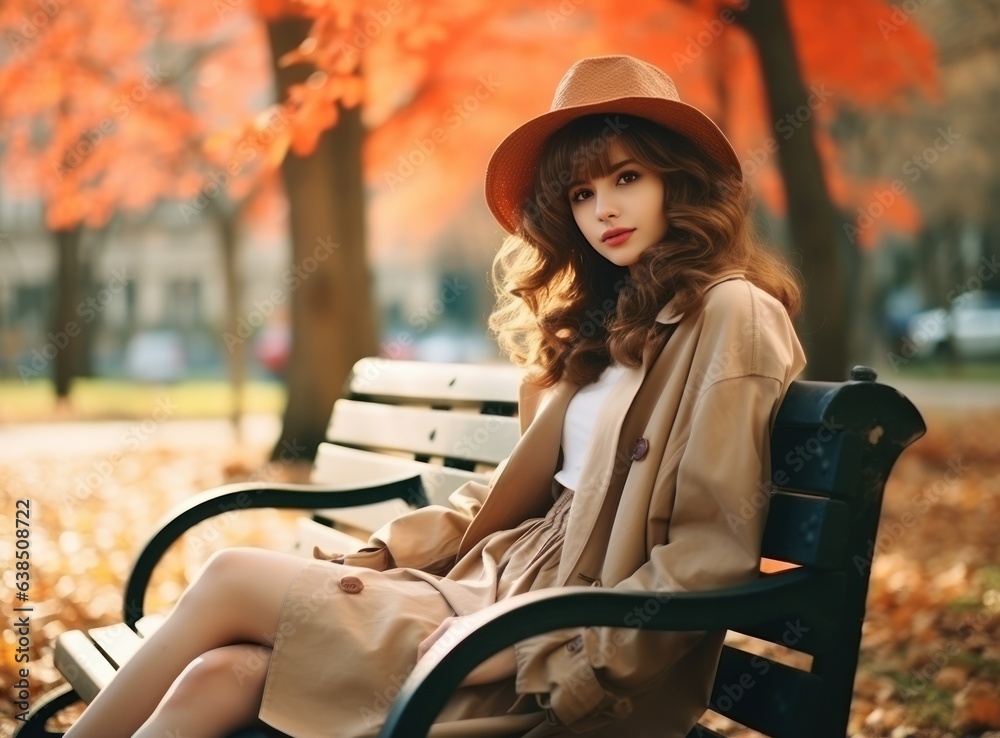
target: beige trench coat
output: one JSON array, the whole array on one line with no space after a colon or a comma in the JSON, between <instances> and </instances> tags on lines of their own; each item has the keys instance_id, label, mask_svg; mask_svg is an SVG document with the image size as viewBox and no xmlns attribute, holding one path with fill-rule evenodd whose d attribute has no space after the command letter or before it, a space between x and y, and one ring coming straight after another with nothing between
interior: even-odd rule
<instances>
[{"instance_id":1,"label":"beige trench coat","mask_svg":"<svg viewBox=\"0 0 1000 738\"><path fill-rule=\"evenodd\" d=\"M753 504L770 480L769 437L780 402L807 360L781 303L742 277L744 273L730 270L708 286L702 310L687 317L677 312L672 301L659 312L656 321L675 326L657 345L648 346L641 368L627 369L602 408L570 512L558 572L559 585L587 585L624 590L681 592L726 587L757 576L766 507ZM527 709L544 710L530 736L567 735L581 731L596 736L647 736L682 738L706 710L724 632L659 633L623 628L578 628L543 634L516 645L516 712L470 722L455 735L499 735L504 724L523 735ZM433 505L395 519L374 534L363 551L345 557L348 565L385 571L401 567L436 587L458 615L473 613L494 602L492 589L457 586L463 572L475 563L461 557L488 535L543 515L552 503L565 409L578 386L564 380L547 389L523 383L519 399L520 439L509 457L497 467L488 485L468 482L450 497L455 510ZM633 453L640 437L649 445L645 455ZM651 610L670 603L651 597Z\"/></svg>"}]
</instances>

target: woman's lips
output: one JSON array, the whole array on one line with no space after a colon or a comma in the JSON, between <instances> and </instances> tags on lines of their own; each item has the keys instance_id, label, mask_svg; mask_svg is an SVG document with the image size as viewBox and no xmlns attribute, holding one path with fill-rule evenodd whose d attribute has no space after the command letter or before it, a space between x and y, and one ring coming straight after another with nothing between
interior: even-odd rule
<instances>
[{"instance_id":1,"label":"woman's lips","mask_svg":"<svg viewBox=\"0 0 1000 738\"><path fill-rule=\"evenodd\" d=\"M618 234L607 239L603 242L605 245L612 246L620 245L626 242L631 236L634 231L634 229Z\"/></svg>"}]
</instances>

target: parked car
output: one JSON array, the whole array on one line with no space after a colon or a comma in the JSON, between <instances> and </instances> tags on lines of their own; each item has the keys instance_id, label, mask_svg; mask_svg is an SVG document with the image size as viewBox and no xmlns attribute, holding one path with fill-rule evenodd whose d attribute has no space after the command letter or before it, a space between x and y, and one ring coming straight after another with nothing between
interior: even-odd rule
<instances>
[{"instance_id":1,"label":"parked car","mask_svg":"<svg viewBox=\"0 0 1000 738\"><path fill-rule=\"evenodd\" d=\"M946 350L949 337L954 341L956 353L963 358L977 358L1000 357L1000 292L985 290L977 290L964 293L954 298L951 303L951 309L937 308L917 313L909 319L905 340L911 345L903 347L915 352L916 357L926 358Z\"/></svg>"},{"instance_id":2,"label":"parked car","mask_svg":"<svg viewBox=\"0 0 1000 738\"><path fill-rule=\"evenodd\" d=\"M148 330L132 336L127 345L125 355L125 374L131 379L142 382L169 383L181 380L186 372L186 358L182 337L177 332L168 330Z\"/></svg>"}]
</instances>

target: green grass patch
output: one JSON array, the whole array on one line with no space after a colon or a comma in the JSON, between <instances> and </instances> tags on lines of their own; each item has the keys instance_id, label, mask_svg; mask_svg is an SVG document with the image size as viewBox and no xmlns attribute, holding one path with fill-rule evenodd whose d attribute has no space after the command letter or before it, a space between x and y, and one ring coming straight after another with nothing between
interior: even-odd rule
<instances>
[{"instance_id":1,"label":"green grass patch","mask_svg":"<svg viewBox=\"0 0 1000 738\"><path fill-rule=\"evenodd\" d=\"M953 694L937 687L932 683L933 677L927 678L916 672L905 672L887 669L873 669L874 672L889 678L895 683L897 696L903 703L908 718L919 725L946 728L950 726L953 716Z\"/></svg>"},{"instance_id":2,"label":"green grass patch","mask_svg":"<svg viewBox=\"0 0 1000 738\"><path fill-rule=\"evenodd\" d=\"M954 655L949 661L949 665L963 666L969 669L972 674L993 679L1000 677L1000 661L993 659L985 658L979 654L971 652L961 652Z\"/></svg>"},{"instance_id":3,"label":"green grass patch","mask_svg":"<svg viewBox=\"0 0 1000 738\"><path fill-rule=\"evenodd\" d=\"M967 361L956 365L952 365L945 361L934 359L924 361L912 361L899 365L898 370L900 376L917 379L988 382L1000 382L1000 359Z\"/></svg>"},{"instance_id":4,"label":"green grass patch","mask_svg":"<svg viewBox=\"0 0 1000 738\"><path fill-rule=\"evenodd\" d=\"M145 384L120 380L78 378L73 381L68 409L58 410L52 383L46 380L26 383L16 380L0 380L0 418L7 422L50 420L59 417L70 419L127 419L148 417L165 401L170 402L173 417L197 418L206 417L228 417L234 406L234 395L227 382L219 380L198 380L169 384ZM275 382L252 381L243 386L243 412L280 414L284 409L286 394L284 386Z\"/></svg>"},{"instance_id":5,"label":"green grass patch","mask_svg":"<svg viewBox=\"0 0 1000 738\"><path fill-rule=\"evenodd\" d=\"M954 697L951 693L929 685L912 704L913 709L910 713L915 721L921 725L929 725L944 728L949 728L953 722Z\"/></svg>"},{"instance_id":6,"label":"green grass patch","mask_svg":"<svg viewBox=\"0 0 1000 738\"><path fill-rule=\"evenodd\" d=\"M982 566L978 569L978 573L982 580L986 590L1000 590L1000 566L993 564L987 564Z\"/></svg>"},{"instance_id":7,"label":"green grass patch","mask_svg":"<svg viewBox=\"0 0 1000 738\"><path fill-rule=\"evenodd\" d=\"M976 573L979 585L974 591L948 603L948 608L953 611L978 613L994 604L989 601L989 597L996 598L996 593L1000 592L1000 566L993 564L985 564L977 568Z\"/></svg>"},{"instance_id":8,"label":"green grass patch","mask_svg":"<svg viewBox=\"0 0 1000 738\"><path fill-rule=\"evenodd\" d=\"M967 595L951 601L947 603L947 609L959 613L977 613L983 609L983 604L980 598Z\"/></svg>"}]
</instances>

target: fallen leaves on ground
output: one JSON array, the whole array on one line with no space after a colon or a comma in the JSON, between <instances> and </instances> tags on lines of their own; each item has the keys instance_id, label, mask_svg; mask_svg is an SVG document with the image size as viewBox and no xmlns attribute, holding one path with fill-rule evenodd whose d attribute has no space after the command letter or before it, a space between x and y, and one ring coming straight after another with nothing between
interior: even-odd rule
<instances>
[{"instance_id":1,"label":"fallen leaves on ground","mask_svg":"<svg viewBox=\"0 0 1000 738\"><path fill-rule=\"evenodd\" d=\"M1000 738L1000 536L995 532L1000 515L1000 467L995 440L1000 424L1000 411L960 414L924 411L929 433L901 455L889 480L875 553L850 723L851 736L899 738ZM93 476L107 457L74 454L72 448L40 451L0 466L0 527L13 532L15 500L31 499L31 698L33 703L62 679L52 665L51 641L61 632L119 622L123 583L141 546L170 509L199 492L224 483L247 480L303 480L308 470L265 463L269 447L235 447L229 439L205 437L194 447L175 448L150 441L127 453L109 474ZM257 545L289 551L295 537L297 512L265 510L227 514L201 524L173 546L156 571L146 604L148 611L167 611L212 551L232 545ZM0 643L0 712L5 716L0 735L9 735L13 727L16 641L9 629ZM758 735L711 714L705 724L735 738ZM14 581L13 561L6 561L3 580L10 592ZM12 599L0 603L6 623L13 622Z\"/></svg>"}]
</instances>

